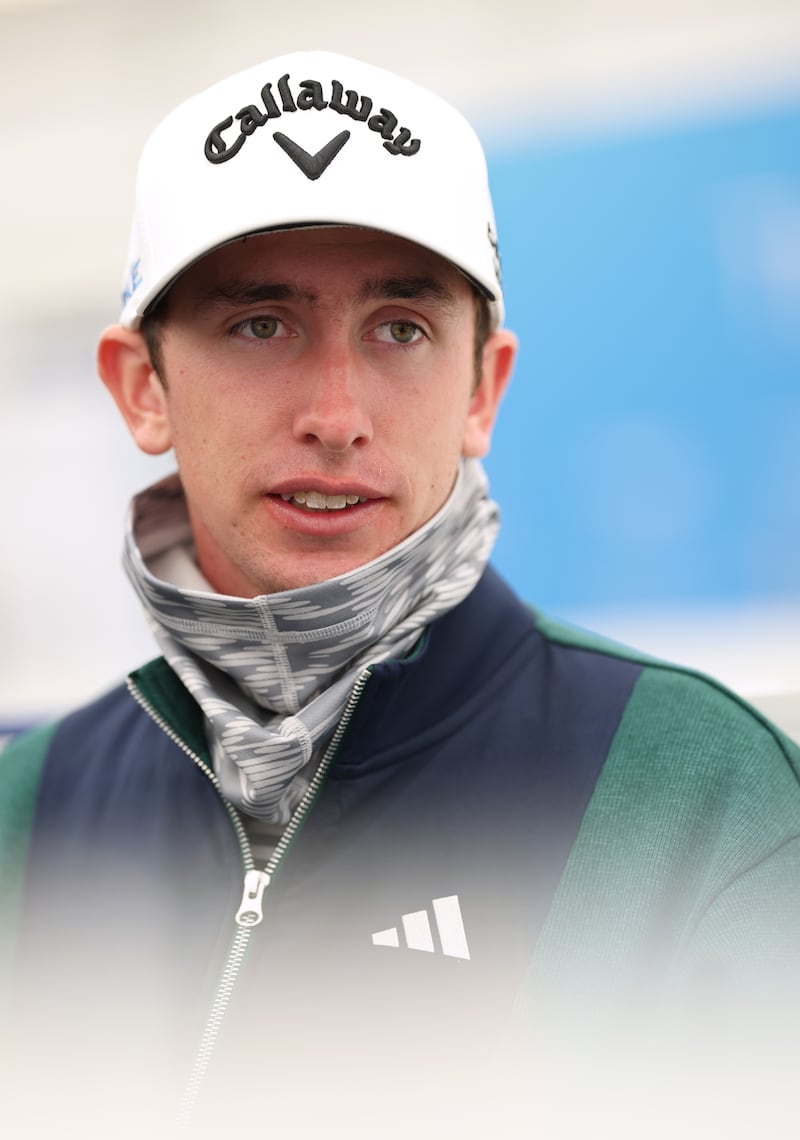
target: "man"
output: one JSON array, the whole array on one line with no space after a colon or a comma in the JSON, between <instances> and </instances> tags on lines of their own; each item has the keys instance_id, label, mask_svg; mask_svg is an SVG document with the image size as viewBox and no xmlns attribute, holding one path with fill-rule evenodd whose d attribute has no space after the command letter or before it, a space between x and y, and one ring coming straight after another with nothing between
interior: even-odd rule
<instances>
[{"instance_id":1,"label":"man","mask_svg":"<svg viewBox=\"0 0 800 1140\"><path fill-rule=\"evenodd\" d=\"M409 1119L458 1122L458 1135L511 1104L516 1127L546 1092L526 1093L558 1031L589 1023L607 1041L610 1016L643 999L649 1029L665 1025L664 1004L712 1002L712 1014L754 1010L768 980L791 966L800 913L798 752L767 723L712 683L552 624L523 605L487 566L498 522L480 466L516 351L503 320L497 241L483 154L470 126L442 100L382 70L323 52L272 59L185 102L155 130L142 158L121 322L101 335L98 369L139 447L152 454L174 448L179 472L133 500L125 564L163 655L103 699L12 747L2 758L7 928L13 938L15 1046L41 1081L41 1052L53 1054L61 1094L84 1104L86 1069L115 1123L134 1086L164 1120L179 1106L214 1131L234 1119L307 1124L311 1134L345 1120L350 1134L394 1133L381 1114L389 1097L399 1135Z\"/></svg>"}]
</instances>

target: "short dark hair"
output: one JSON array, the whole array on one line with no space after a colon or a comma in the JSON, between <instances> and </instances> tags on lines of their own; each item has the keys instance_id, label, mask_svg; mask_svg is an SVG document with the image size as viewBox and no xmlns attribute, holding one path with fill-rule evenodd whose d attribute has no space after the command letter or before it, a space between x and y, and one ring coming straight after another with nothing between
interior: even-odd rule
<instances>
[{"instance_id":1,"label":"short dark hair","mask_svg":"<svg viewBox=\"0 0 800 1140\"><path fill-rule=\"evenodd\" d=\"M167 313L167 295L163 294L156 302L144 315L141 320L140 331L144 339L150 357L151 365L161 381L162 385L166 387L166 381L164 373L163 348L163 339Z\"/></svg>"},{"instance_id":2,"label":"short dark hair","mask_svg":"<svg viewBox=\"0 0 800 1140\"><path fill-rule=\"evenodd\" d=\"M140 330L146 344L152 366L161 381L162 385L166 387L163 356L163 339L168 309L168 294L163 294L142 318ZM491 317L488 300L485 294L473 285L475 304L475 321L474 354L475 388L479 384L482 371L483 350L491 332Z\"/></svg>"},{"instance_id":3,"label":"short dark hair","mask_svg":"<svg viewBox=\"0 0 800 1140\"><path fill-rule=\"evenodd\" d=\"M474 347L474 360L475 378L474 387L477 388L481 380L483 361L483 351L491 332L491 317L488 299L484 293L473 287L475 296L475 324Z\"/></svg>"}]
</instances>

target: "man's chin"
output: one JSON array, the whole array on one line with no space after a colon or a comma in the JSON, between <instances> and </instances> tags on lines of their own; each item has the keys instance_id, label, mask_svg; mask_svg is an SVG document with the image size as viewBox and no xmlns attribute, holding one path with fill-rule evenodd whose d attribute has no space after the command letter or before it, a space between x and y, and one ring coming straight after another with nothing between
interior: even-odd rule
<instances>
[{"instance_id":1,"label":"man's chin","mask_svg":"<svg viewBox=\"0 0 800 1140\"><path fill-rule=\"evenodd\" d=\"M274 563L260 571L252 583L249 597L288 592L318 585L340 577L365 565L385 552L381 548L374 551L348 554L328 552L323 555L297 556L287 560L285 565Z\"/></svg>"}]
</instances>

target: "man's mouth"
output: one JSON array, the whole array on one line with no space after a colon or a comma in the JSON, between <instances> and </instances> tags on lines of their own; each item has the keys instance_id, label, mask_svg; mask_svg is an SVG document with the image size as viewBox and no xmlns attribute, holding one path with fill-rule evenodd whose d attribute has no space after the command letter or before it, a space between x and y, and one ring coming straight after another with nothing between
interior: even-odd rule
<instances>
[{"instance_id":1,"label":"man's mouth","mask_svg":"<svg viewBox=\"0 0 800 1140\"><path fill-rule=\"evenodd\" d=\"M313 511L341 510L365 501L367 498L352 494L342 494L328 495L315 491L299 491L289 494L280 494L281 499L294 505Z\"/></svg>"}]
</instances>

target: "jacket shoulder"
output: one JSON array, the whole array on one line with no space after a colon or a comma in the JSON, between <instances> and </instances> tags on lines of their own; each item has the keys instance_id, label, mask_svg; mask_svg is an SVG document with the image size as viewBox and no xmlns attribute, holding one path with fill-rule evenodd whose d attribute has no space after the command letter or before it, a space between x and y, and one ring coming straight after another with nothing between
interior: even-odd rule
<instances>
[{"instance_id":1,"label":"jacket shoulder","mask_svg":"<svg viewBox=\"0 0 800 1140\"><path fill-rule=\"evenodd\" d=\"M711 677L690 668L659 659L603 637L553 619L533 609L536 630L550 643L636 664L642 667L615 744L623 758L631 748L638 754L644 745L648 753L666 749L670 753L689 749L687 758L698 752L706 764L711 756L720 755L728 765L738 754L743 761L762 763L755 758L766 750L800 779L800 748L745 700Z\"/></svg>"},{"instance_id":2,"label":"jacket shoulder","mask_svg":"<svg viewBox=\"0 0 800 1140\"><path fill-rule=\"evenodd\" d=\"M119 685L109 692L77 710L17 737L0 752L0 869L0 894L19 879L23 872L44 774L63 737L77 731L85 738L92 730L102 733L120 714L120 710L131 703L124 685Z\"/></svg>"},{"instance_id":3,"label":"jacket shoulder","mask_svg":"<svg viewBox=\"0 0 800 1140\"><path fill-rule=\"evenodd\" d=\"M763 764L769 755L796 780L800 779L800 748L766 717L744 699L712 678L688 669L652 660L643 671L634 697L628 729L658 740L670 739L687 752L687 758L697 752L705 756L718 756L728 765L755 766L761 779L764 775Z\"/></svg>"},{"instance_id":4,"label":"jacket shoulder","mask_svg":"<svg viewBox=\"0 0 800 1140\"><path fill-rule=\"evenodd\" d=\"M10 884L16 884L24 872L29 844L37 813L42 786L53 765L75 771L89 753L105 752L125 737L133 721L142 716L124 684L119 684L108 692L62 717L17 737L0 752L0 907L4 902L3 892L11 889Z\"/></svg>"},{"instance_id":5,"label":"jacket shoulder","mask_svg":"<svg viewBox=\"0 0 800 1140\"><path fill-rule=\"evenodd\" d=\"M537 630L546 641L563 647L592 652L637 664L665 664L652 656L585 629L551 617L533 606L529 606Z\"/></svg>"}]
</instances>

